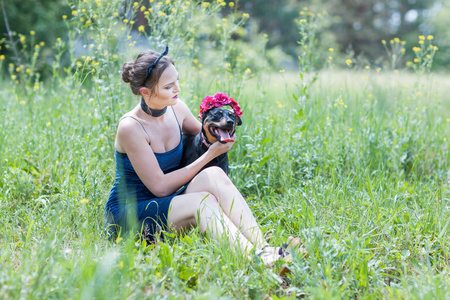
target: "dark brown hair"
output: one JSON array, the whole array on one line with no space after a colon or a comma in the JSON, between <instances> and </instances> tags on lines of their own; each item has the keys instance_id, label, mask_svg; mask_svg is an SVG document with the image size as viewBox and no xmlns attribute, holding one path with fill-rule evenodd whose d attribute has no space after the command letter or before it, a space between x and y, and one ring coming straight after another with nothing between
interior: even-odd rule
<instances>
[{"instance_id":1,"label":"dark brown hair","mask_svg":"<svg viewBox=\"0 0 450 300\"><path fill-rule=\"evenodd\" d=\"M144 79L145 81L147 67L153 63L160 55L160 53L152 51L147 52L141 52L134 61L127 62L123 65L122 74L122 80L127 83L130 83L130 87L134 95L140 95L139 89L143 87L150 88L151 94L155 93L157 84L161 76L164 71L170 64L174 65L173 60L167 56L163 56L152 70L149 78L144 86Z\"/></svg>"}]
</instances>

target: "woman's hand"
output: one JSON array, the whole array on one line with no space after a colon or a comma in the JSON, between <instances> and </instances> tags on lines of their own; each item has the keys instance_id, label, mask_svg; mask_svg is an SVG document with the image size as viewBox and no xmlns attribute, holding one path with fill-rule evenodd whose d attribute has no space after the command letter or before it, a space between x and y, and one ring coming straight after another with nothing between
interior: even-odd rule
<instances>
[{"instance_id":1,"label":"woman's hand","mask_svg":"<svg viewBox=\"0 0 450 300\"><path fill-rule=\"evenodd\" d=\"M208 152L210 152L213 157L216 157L220 155L229 151L235 142L236 140L236 135L233 135L230 141L225 143L221 143L217 141L214 143L209 147Z\"/></svg>"}]
</instances>

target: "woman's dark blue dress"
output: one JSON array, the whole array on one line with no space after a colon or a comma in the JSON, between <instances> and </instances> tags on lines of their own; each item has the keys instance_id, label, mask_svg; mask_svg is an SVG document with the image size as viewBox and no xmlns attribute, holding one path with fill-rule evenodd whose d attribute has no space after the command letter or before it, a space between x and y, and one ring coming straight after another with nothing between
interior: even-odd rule
<instances>
[{"instance_id":1,"label":"woman's dark blue dress","mask_svg":"<svg viewBox=\"0 0 450 300\"><path fill-rule=\"evenodd\" d=\"M145 186L136 173L126 153L121 153L115 150L116 168L116 173L115 182L109 196L105 209L105 219L106 231L109 237L116 238L120 230L122 234L133 228L137 229L141 233L146 240L154 240L154 234L158 232L162 229L166 229L169 209L171 201L174 197L184 191L186 186L181 188L173 194L167 197L159 198L152 194L150 190ZM182 134L180 129L180 143L173 149L164 153L154 153L161 169L165 174L179 168L183 152ZM139 122L144 129L143 125L136 119L131 117Z\"/></svg>"}]
</instances>

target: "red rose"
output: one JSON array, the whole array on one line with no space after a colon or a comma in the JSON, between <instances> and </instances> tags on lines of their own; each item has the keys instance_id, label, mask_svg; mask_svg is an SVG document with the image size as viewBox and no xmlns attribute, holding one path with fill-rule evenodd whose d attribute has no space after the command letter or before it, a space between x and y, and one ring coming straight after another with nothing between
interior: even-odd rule
<instances>
[{"instance_id":1,"label":"red rose","mask_svg":"<svg viewBox=\"0 0 450 300\"><path fill-rule=\"evenodd\" d=\"M216 93L214 96L214 98L216 101L217 106L215 107L221 107L229 103L229 97L224 93Z\"/></svg>"},{"instance_id":2,"label":"red rose","mask_svg":"<svg viewBox=\"0 0 450 300\"><path fill-rule=\"evenodd\" d=\"M226 105L230 105L233 110L234 114L240 117L242 114L242 112L239 105L234 99L229 97L226 93L217 93L213 96L207 96L203 99L201 104L200 105L200 112L198 116L201 119L202 114L211 109L214 107L222 107Z\"/></svg>"}]
</instances>

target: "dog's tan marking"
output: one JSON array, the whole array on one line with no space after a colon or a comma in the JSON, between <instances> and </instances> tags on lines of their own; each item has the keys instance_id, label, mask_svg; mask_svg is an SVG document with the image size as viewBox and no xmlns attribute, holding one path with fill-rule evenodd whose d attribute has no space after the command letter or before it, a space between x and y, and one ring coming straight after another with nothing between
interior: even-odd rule
<instances>
[{"instance_id":1,"label":"dog's tan marking","mask_svg":"<svg viewBox=\"0 0 450 300\"><path fill-rule=\"evenodd\" d=\"M203 125L204 131L205 132L207 141L212 144L213 143L217 141L216 137L212 136L209 130L210 125L212 124L216 124L216 123L206 120L205 121Z\"/></svg>"}]
</instances>

